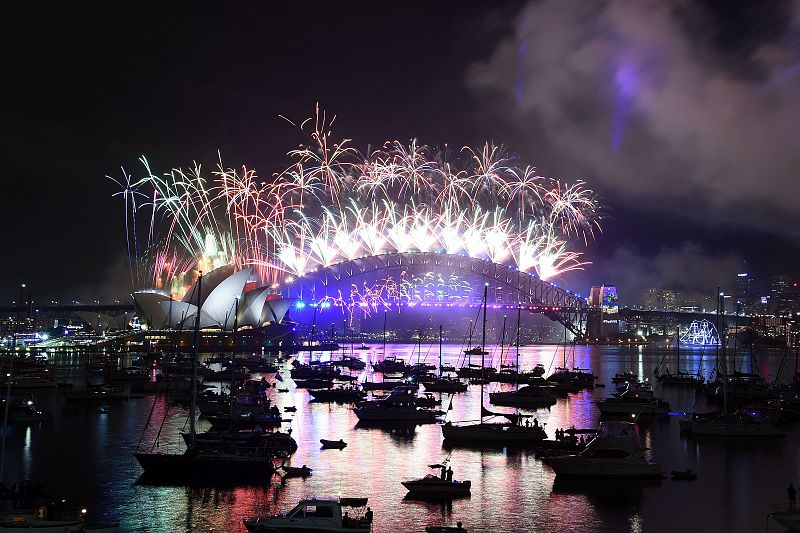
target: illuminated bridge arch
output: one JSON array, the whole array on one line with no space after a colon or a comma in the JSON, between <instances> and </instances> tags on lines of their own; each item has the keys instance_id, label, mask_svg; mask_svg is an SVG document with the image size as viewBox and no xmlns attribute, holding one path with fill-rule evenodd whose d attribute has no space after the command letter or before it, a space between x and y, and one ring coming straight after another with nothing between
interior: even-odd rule
<instances>
[{"instance_id":1,"label":"illuminated bridge arch","mask_svg":"<svg viewBox=\"0 0 800 533\"><path fill-rule=\"evenodd\" d=\"M284 297L318 301L333 294L332 286L341 286L341 282L350 282L367 275L398 269L412 269L425 268L446 272L456 272L481 277L487 281L509 289L509 294L516 295L512 304L525 306L532 312L542 313L552 320L560 322L577 337L585 336L588 302L577 294L540 279L535 275L521 271L509 266L467 256L428 252L405 252L384 254L353 259L315 270L284 284L280 290Z\"/></svg>"}]
</instances>

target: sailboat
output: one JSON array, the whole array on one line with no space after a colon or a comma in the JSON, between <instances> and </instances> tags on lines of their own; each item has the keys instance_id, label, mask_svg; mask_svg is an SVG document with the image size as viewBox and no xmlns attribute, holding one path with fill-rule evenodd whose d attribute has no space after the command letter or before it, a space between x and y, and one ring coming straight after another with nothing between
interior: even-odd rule
<instances>
[{"instance_id":1,"label":"sailboat","mask_svg":"<svg viewBox=\"0 0 800 533\"><path fill-rule=\"evenodd\" d=\"M481 381L480 390L480 420L476 423L472 422L460 423L447 422L442 427L442 433L445 441L459 441L465 443L477 443L488 442L501 445L536 445L547 437L546 433L543 428L537 424L527 426L522 424L522 415L514 414L493 413L484 407L484 385ZM488 292L488 286L484 286L483 303L483 325L481 346L485 346L486 334L486 308ZM507 417L510 422L502 423L484 422L484 417L498 417ZM481 356L481 371L484 366L484 356Z\"/></svg>"},{"instance_id":2,"label":"sailboat","mask_svg":"<svg viewBox=\"0 0 800 533\"><path fill-rule=\"evenodd\" d=\"M676 374L671 373L668 366L664 365L663 370L659 364L654 371L654 375L659 382L672 385L682 385L697 386L702 384L704 380L699 374L692 374L680 371L680 325L678 325L676 335Z\"/></svg>"},{"instance_id":3,"label":"sailboat","mask_svg":"<svg viewBox=\"0 0 800 533\"><path fill-rule=\"evenodd\" d=\"M742 410L732 413L728 413L728 394L727 389L728 385L727 364L725 346L725 337L721 335L720 340L722 344L722 358L723 414L717 418L703 417L694 412L690 418L681 422L680 428L688 431L697 436L722 437L785 437L786 435L772 424L753 413ZM722 308L722 294L718 287L717 294L717 320L719 321ZM717 354L718 368L720 361ZM717 346L717 353L719 353L719 346Z\"/></svg>"},{"instance_id":4,"label":"sailboat","mask_svg":"<svg viewBox=\"0 0 800 533\"><path fill-rule=\"evenodd\" d=\"M194 347L192 363L192 397L189 422L190 428L188 445L185 453L135 452L134 456L144 471L144 478L151 481L171 483L179 483L203 481L223 482L256 481L266 481L274 469L272 456L259 455L220 450L211 450L199 447L196 442L197 386L197 370L199 354L200 311L195 317L194 334ZM198 302L201 302L202 274L200 274L197 285Z\"/></svg>"},{"instance_id":5,"label":"sailboat","mask_svg":"<svg viewBox=\"0 0 800 533\"><path fill-rule=\"evenodd\" d=\"M518 307L517 326L516 356L514 370L512 375L514 378L515 390L503 392L494 392L489 394L491 403L495 405L519 407L546 407L556 404L555 394L552 392L551 387L528 384L521 388L518 386L523 378L527 383L528 379L520 375L519 365L520 330L521 306Z\"/></svg>"},{"instance_id":6,"label":"sailboat","mask_svg":"<svg viewBox=\"0 0 800 533\"><path fill-rule=\"evenodd\" d=\"M434 380L422 384L427 392L439 392L452 393L465 392L467 389L467 384L456 378L450 378L442 375L442 336L442 327L440 324L439 329L439 368L438 377Z\"/></svg>"}]
</instances>

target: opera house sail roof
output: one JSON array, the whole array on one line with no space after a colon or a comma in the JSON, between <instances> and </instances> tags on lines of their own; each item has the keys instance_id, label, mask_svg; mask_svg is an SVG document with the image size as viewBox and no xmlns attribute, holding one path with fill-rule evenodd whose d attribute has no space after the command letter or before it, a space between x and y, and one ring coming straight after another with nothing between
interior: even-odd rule
<instances>
[{"instance_id":1,"label":"opera house sail roof","mask_svg":"<svg viewBox=\"0 0 800 533\"><path fill-rule=\"evenodd\" d=\"M203 277L203 290L202 301L198 302L196 284L192 286L179 301L161 292L153 290L137 291L133 296L141 323L146 323L152 329L184 329L191 325L199 310L201 327L228 330L232 329L235 323L240 327L248 327L257 328L269 323L280 323L291 306L291 301L275 294L271 294L268 287L251 287L254 283L249 283L254 274L251 267L236 272L232 265L227 265L214 270Z\"/></svg>"}]
</instances>

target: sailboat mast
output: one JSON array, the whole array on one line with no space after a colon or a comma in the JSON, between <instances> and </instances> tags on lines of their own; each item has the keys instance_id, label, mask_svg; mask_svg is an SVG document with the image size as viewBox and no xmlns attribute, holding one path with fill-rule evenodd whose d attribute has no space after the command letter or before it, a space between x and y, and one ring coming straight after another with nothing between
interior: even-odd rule
<instances>
[{"instance_id":1,"label":"sailboat mast","mask_svg":"<svg viewBox=\"0 0 800 533\"><path fill-rule=\"evenodd\" d=\"M516 372L515 381L517 391L519 388L519 373L520 369L519 365L520 345L520 335L521 327L520 323L521 319L521 307L522 306L518 305L517 321L516 344L516 361L515 359Z\"/></svg>"},{"instance_id":2,"label":"sailboat mast","mask_svg":"<svg viewBox=\"0 0 800 533\"><path fill-rule=\"evenodd\" d=\"M439 378L441 378L442 372L442 327L443 326L439 325L439 373Z\"/></svg>"},{"instance_id":3,"label":"sailboat mast","mask_svg":"<svg viewBox=\"0 0 800 533\"><path fill-rule=\"evenodd\" d=\"M198 278L197 291L197 307L194 331L194 344L192 364L192 398L190 408L190 438L189 451L195 450L196 429L195 425L197 397L197 366L199 355L199 347L200 335L199 337L202 295L202 281L203 275L201 271Z\"/></svg>"},{"instance_id":4,"label":"sailboat mast","mask_svg":"<svg viewBox=\"0 0 800 533\"><path fill-rule=\"evenodd\" d=\"M384 313L383 330L382 336L383 344L383 357L385 360L386 354L386 334L387 316L387 312L385 309Z\"/></svg>"},{"instance_id":5,"label":"sailboat mast","mask_svg":"<svg viewBox=\"0 0 800 533\"><path fill-rule=\"evenodd\" d=\"M480 415L481 419L481 423L483 422L484 400L485 361L485 356L486 352L485 348L486 334L486 324L487 318L486 313L487 309L488 287L488 283L486 283L484 287L483 306L483 320L482 327L481 352L481 364L480 395L480 406L481 410Z\"/></svg>"}]
</instances>

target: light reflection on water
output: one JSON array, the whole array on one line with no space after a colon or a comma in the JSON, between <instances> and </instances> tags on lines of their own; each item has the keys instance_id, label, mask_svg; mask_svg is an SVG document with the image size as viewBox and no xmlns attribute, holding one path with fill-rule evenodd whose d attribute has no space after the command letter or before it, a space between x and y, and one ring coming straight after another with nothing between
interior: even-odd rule
<instances>
[{"instance_id":1,"label":"light reflection on water","mask_svg":"<svg viewBox=\"0 0 800 533\"><path fill-rule=\"evenodd\" d=\"M290 461L294 465L306 464L315 470L311 477L280 484L276 478L257 487L215 488L156 487L133 484L141 471L131 454L140 438L148 450L163 420L159 441L163 449L182 450L179 432L186 429L187 410L155 395L111 405L110 415L97 414L95 406L84 406L81 415L59 415L63 399L52 393L36 395L38 405L56 413L54 423L12 428L9 438L9 472L22 478L23 474L46 481L52 490L88 507L96 520L119 520L126 531L146 532L197 531L243 531L242 518L288 509L306 495L368 496L375 515L375 531L424 531L425 524L462 522L472 531L669 531L691 524L691 530L720 531L749 531L762 528L771 504L783 499L786 484L798 478L797 430L790 427L791 436L783 441L726 443L688 439L678 435L677 416L640 424L644 443L667 470L693 468L701 477L691 484L667 480L651 483L555 484L552 472L534 457L534 450L443 448L440 425L428 424L405 430L360 426L349 405L310 403L307 391L298 388L287 393L268 392L279 407L297 406L290 429L300 448ZM617 372L630 370L648 378L664 352L642 347L577 347L567 364L591 369L607 387L567 396L551 408L532 411L551 437L561 427L591 428L596 426L599 414L593 402L612 394L610 379ZM428 465L450 457L456 478L472 480L472 497L445 502L409 501L399 481L428 474ZM523 347L522 368L541 363L550 369L563 363L564 348L552 346ZM466 394L456 396L447 420L475 420L479 413L480 387L472 386ZM671 404L673 411L691 411L695 402L694 392L680 388L656 389ZM713 368L713 354L683 351L681 369ZM319 438L343 439L349 444L344 450L320 450ZM408 359L417 350L412 345L389 345L389 353ZM445 363L458 364L459 346L445 346ZM380 360L380 346L375 350L353 353L363 359ZM777 368L781 359L777 355L761 358L764 368ZM489 391L510 389L511 385L492 384L483 388L487 404ZM436 350L422 346L428 362L436 363ZM142 436L142 429L152 408L151 426ZM381 379L365 369L359 378ZM489 407L495 411L511 412L510 408ZM277 386L293 388L290 379ZM748 359L741 369L752 368ZM201 419L199 429L208 427Z\"/></svg>"}]
</instances>

